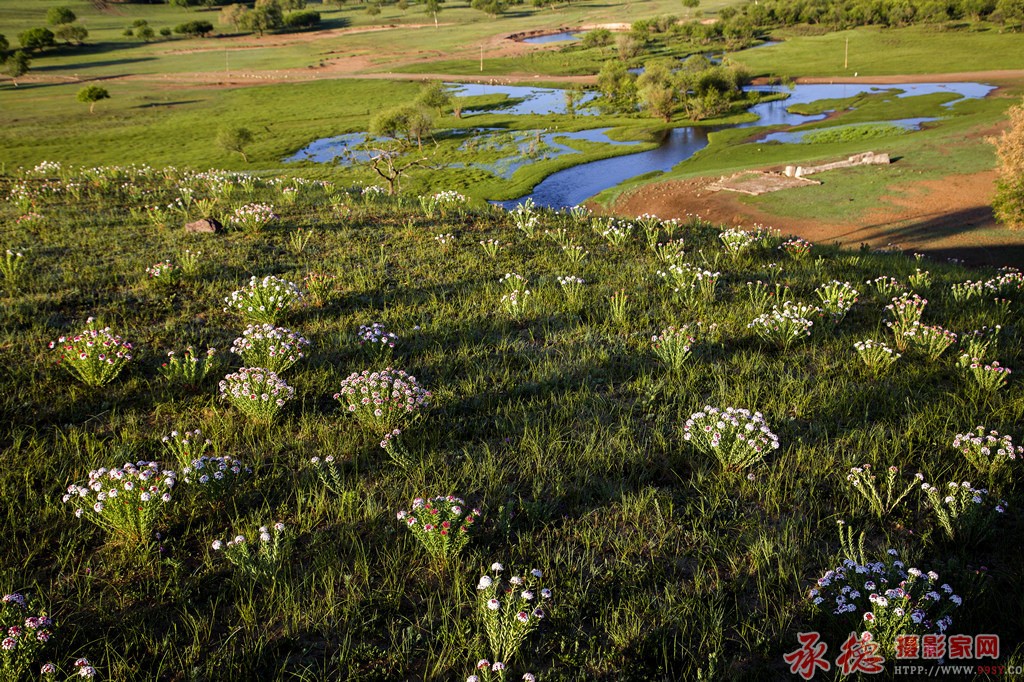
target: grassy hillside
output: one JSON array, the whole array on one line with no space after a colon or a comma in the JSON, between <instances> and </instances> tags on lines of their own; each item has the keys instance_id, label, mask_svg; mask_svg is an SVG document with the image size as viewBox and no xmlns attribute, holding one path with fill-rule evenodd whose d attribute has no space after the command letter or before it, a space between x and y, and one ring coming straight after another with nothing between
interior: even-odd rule
<instances>
[{"instance_id":1,"label":"grassy hillside","mask_svg":"<svg viewBox=\"0 0 1024 682\"><path fill-rule=\"evenodd\" d=\"M550 213L513 215L279 178L272 182L164 169L75 169L47 166L7 184L0 214L0 247L11 249L2 280L0 430L0 591L26 594L54 620L50 645L29 657L34 671L51 659L67 674L82 655L108 680L465 679L481 659L506 660L509 681L529 672L544 680L793 679L782 655L799 648L797 632L819 631L832 661L868 607L893 629L922 633L949 611L948 634L998 634L1003 644L997 664L1022 664L1020 463L965 458L953 442L979 425L1016 437L1024 394L1015 372L1004 387L984 389L958 358L965 351L1016 370L1022 361L1020 275L790 242L772 233L736 234L703 223L630 225ZM224 301L249 280L272 275L296 283L307 297L276 321L311 341L296 365L280 375L295 392L270 422L259 424L219 395L218 381L243 363L229 349L248 323ZM839 617L807 595L817 579L842 562L886 562L890 577L900 572L888 548L910 567L937 571L936 602L921 596L930 578L906 583L928 620L918 625L863 596L852 616ZM103 528L104 514L63 493L95 470L143 460L179 474L169 502L156 504L153 525ZM350 374L387 366L407 371L431 394L384 452L384 427L365 427L335 397ZM481 512L463 552L434 559L397 513L435 495L456 495ZM90 387L73 378L60 347L93 317L132 344L128 365L104 387ZM703 448L687 421L708 407L757 410L779 445L754 452L721 423L722 444ZM218 494L187 473L161 439L198 429L191 451L240 460L238 486ZM262 230L187 235L179 225L207 213L225 219L252 202L266 202L279 217ZM540 607L544 618L528 614L522 646L500 653L485 624L517 603ZM171 382L159 368L187 345L216 348L208 377ZM920 490L917 472L931 485L967 480L986 491L953 512ZM530 602L479 588L481 578L521 575L533 567L543 572ZM864 463L879 475L859 484L882 488L890 465L903 501L871 505L847 477ZM256 548L261 524L278 554L235 565L222 544L241 533ZM956 332L956 344L932 358L946 334L900 323L888 306L902 294L902 307L923 305L922 322ZM890 369L871 371L853 345L866 339L906 348ZM778 336L755 321L777 305L796 330L810 321L809 335ZM398 336L393 351L358 342L359 327L378 322ZM164 258L188 270L152 279L145 270ZM672 327L683 330L678 346L652 338ZM839 520L853 532L852 546L839 541ZM334 477L315 471L331 457ZM497 239L493 258L479 243Z\"/></svg>"}]
</instances>

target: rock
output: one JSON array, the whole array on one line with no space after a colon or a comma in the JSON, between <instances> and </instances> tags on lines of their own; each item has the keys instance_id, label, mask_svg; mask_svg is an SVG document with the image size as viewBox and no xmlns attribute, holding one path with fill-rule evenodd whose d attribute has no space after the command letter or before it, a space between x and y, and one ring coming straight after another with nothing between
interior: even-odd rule
<instances>
[{"instance_id":1,"label":"rock","mask_svg":"<svg viewBox=\"0 0 1024 682\"><path fill-rule=\"evenodd\" d=\"M186 224L184 227L185 231L191 233L217 233L223 230L222 224L214 218L205 218L194 222Z\"/></svg>"}]
</instances>

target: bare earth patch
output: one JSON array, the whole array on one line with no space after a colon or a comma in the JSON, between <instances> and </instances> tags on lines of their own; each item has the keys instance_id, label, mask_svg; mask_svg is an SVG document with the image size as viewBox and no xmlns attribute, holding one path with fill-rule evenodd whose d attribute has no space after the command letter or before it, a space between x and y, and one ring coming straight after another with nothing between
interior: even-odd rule
<instances>
[{"instance_id":1,"label":"bare earth patch","mask_svg":"<svg viewBox=\"0 0 1024 682\"><path fill-rule=\"evenodd\" d=\"M714 191L710 188L720 178L697 178L646 185L621 197L611 209L615 213L633 216L648 212L664 218L681 218L695 214L714 223L739 226L768 225L815 242L826 243L838 242L848 246L867 244L876 249L892 245L906 251L927 253L937 257L962 259L975 264L1024 265L1024 236L1005 229L995 222L990 205L995 183L994 171L952 175L943 178L905 183L890 187L890 193L882 197L875 208L853 221L836 220L824 215L811 219L789 217L773 214L731 192ZM841 174L835 174L830 182L841 185Z\"/></svg>"}]
</instances>

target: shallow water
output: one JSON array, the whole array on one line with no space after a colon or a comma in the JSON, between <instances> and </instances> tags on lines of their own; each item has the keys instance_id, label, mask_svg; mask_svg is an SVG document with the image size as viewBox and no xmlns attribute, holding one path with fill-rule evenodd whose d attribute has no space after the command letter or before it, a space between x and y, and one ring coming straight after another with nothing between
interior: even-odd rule
<instances>
[{"instance_id":1,"label":"shallow water","mask_svg":"<svg viewBox=\"0 0 1024 682\"><path fill-rule=\"evenodd\" d=\"M596 194L636 176L657 171L668 171L707 145L707 131L702 128L675 128L657 149L590 162L554 173L537 185L531 193L514 201L494 202L510 208L531 198L537 205L558 209L575 205ZM753 86L749 89L764 92L787 92L788 99L758 104L748 110L758 118L735 127L794 126L823 119L829 114L802 115L788 112L790 106L826 99L844 99L863 93L895 92L899 98L947 92L957 96L941 106L948 108L965 98L982 98L993 90L994 86L978 83L919 83L894 86L848 83L802 84L790 88L783 86ZM492 164L466 164L508 178L517 170L530 163L578 152L555 138L577 139L620 145L637 142L617 142L606 138L607 127L572 133L517 131L523 140L510 139L509 155ZM556 88L475 84L448 84L454 95L467 96L503 94L520 101L491 111L512 115L548 115L565 113L564 91ZM367 138L364 133L354 133L316 141L284 161L310 160L328 162L340 157L351 163L367 160L369 154L350 150ZM764 140L798 144L806 132L783 132L770 133ZM887 121L895 125L917 130L922 123L938 120L933 117ZM585 93L581 105L596 99L597 93ZM485 129L473 134L480 144L480 136L490 134ZM542 151L532 155L530 145Z\"/></svg>"},{"instance_id":2,"label":"shallow water","mask_svg":"<svg viewBox=\"0 0 1024 682\"><path fill-rule=\"evenodd\" d=\"M578 34L570 32L561 32L558 33L540 36L536 36L523 39L521 42L533 44L543 44L559 42L566 42L577 41L580 39Z\"/></svg>"}]
</instances>

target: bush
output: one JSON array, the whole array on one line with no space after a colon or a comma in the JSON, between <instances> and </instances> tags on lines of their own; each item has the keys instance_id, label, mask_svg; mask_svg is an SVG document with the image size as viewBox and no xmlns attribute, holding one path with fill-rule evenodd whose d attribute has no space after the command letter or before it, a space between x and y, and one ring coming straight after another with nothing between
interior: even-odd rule
<instances>
[{"instance_id":1,"label":"bush","mask_svg":"<svg viewBox=\"0 0 1024 682\"><path fill-rule=\"evenodd\" d=\"M64 24L69 24L75 21L77 17L73 11L66 7L51 7L47 13L47 22L49 25L56 26Z\"/></svg>"},{"instance_id":2,"label":"bush","mask_svg":"<svg viewBox=\"0 0 1024 682\"><path fill-rule=\"evenodd\" d=\"M584 48L600 47L609 45L612 41L612 33L607 29L595 29L584 34L581 41L581 46Z\"/></svg>"},{"instance_id":3,"label":"bush","mask_svg":"<svg viewBox=\"0 0 1024 682\"><path fill-rule=\"evenodd\" d=\"M214 28L210 22L202 20L195 20L178 25L174 29L175 33L186 35L193 37L203 37L213 32Z\"/></svg>"},{"instance_id":4,"label":"bush","mask_svg":"<svg viewBox=\"0 0 1024 682\"><path fill-rule=\"evenodd\" d=\"M73 24L64 24L56 28L55 37L69 44L73 43L80 46L88 36L88 32L86 28L82 26Z\"/></svg>"},{"instance_id":5,"label":"bush","mask_svg":"<svg viewBox=\"0 0 1024 682\"><path fill-rule=\"evenodd\" d=\"M317 25L321 20L321 16L319 12L310 10L311 11L304 11L294 12L286 16L284 22L286 27L296 29L310 28Z\"/></svg>"}]
</instances>

